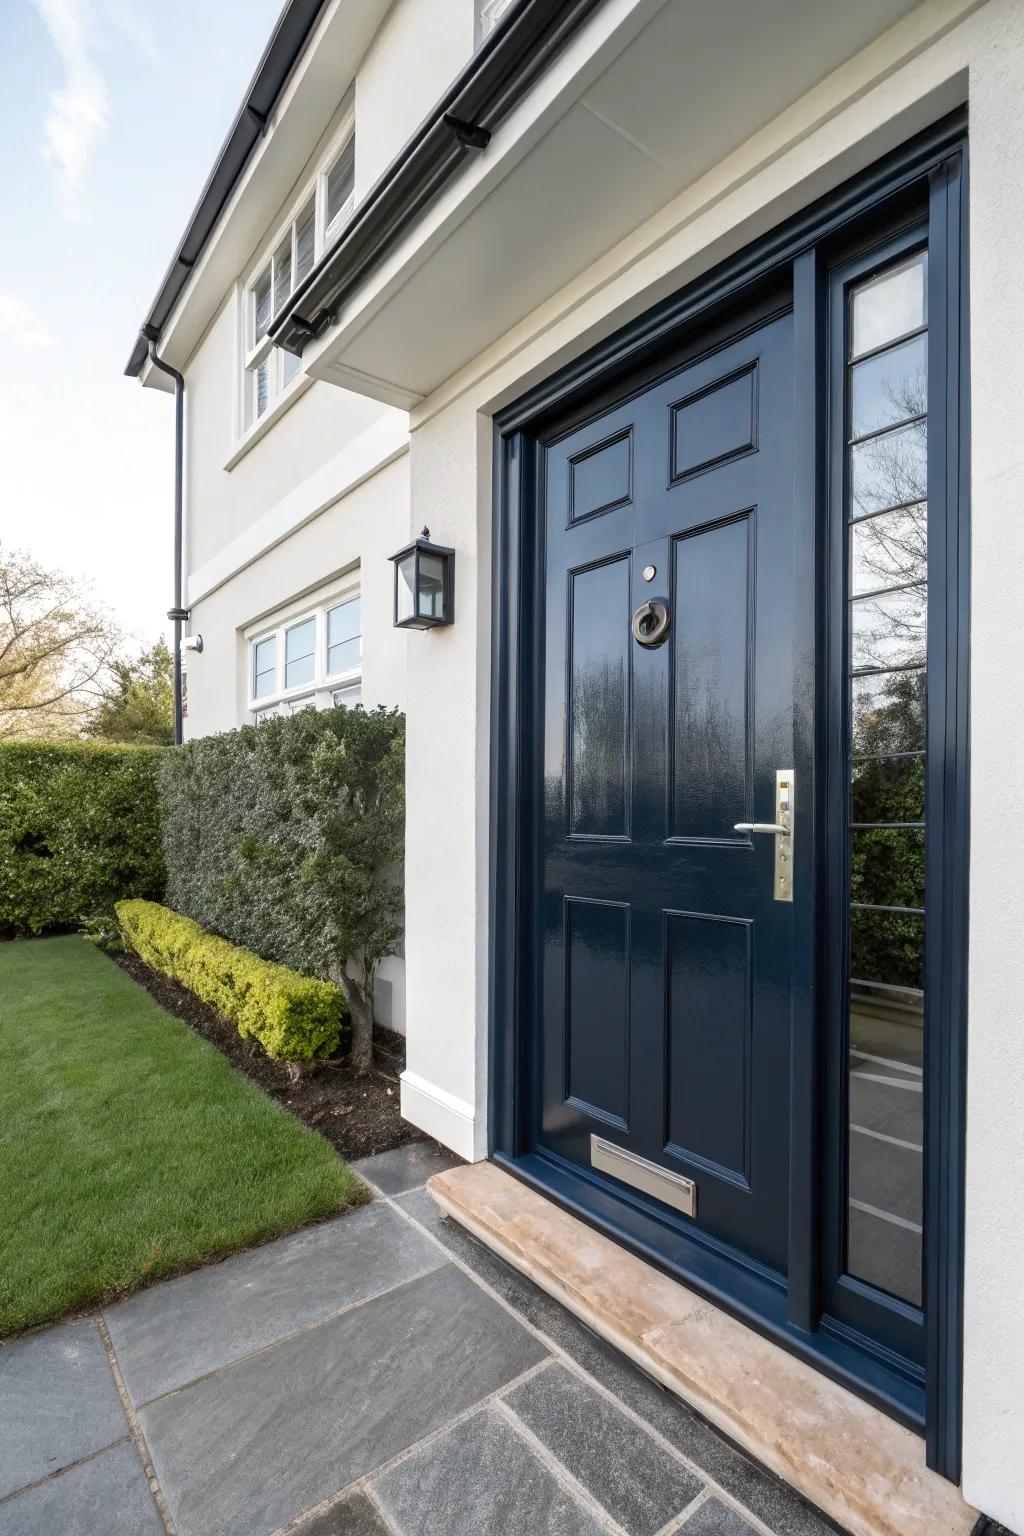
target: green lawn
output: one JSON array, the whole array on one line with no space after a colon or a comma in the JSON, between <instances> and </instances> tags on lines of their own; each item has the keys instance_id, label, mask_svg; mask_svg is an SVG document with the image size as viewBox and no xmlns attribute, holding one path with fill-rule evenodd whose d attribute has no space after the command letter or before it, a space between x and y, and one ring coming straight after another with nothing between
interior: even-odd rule
<instances>
[{"instance_id":1,"label":"green lawn","mask_svg":"<svg viewBox=\"0 0 1024 1536\"><path fill-rule=\"evenodd\" d=\"M302 1126L235 1071L224 1057L161 1007L87 940L75 937L0 943L0 1335L42 1323L364 1200L365 1188L326 1142Z\"/></svg>"}]
</instances>

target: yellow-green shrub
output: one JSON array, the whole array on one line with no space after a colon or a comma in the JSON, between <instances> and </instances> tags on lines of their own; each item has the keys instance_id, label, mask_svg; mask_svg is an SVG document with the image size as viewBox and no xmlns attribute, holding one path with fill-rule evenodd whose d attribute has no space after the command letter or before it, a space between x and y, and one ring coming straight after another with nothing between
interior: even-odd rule
<instances>
[{"instance_id":1,"label":"yellow-green shrub","mask_svg":"<svg viewBox=\"0 0 1024 1536\"><path fill-rule=\"evenodd\" d=\"M301 1060L329 1054L339 1046L343 1031L347 1031L347 1004L339 988L330 982L299 974L285 966L269 962L203 929L198 923L152 901L126 900L116 903L115 910L125 943L153 968L177 980L236 1023L241 1037L257 1039L272 1059Z\"/></svg>"}]
</instances>

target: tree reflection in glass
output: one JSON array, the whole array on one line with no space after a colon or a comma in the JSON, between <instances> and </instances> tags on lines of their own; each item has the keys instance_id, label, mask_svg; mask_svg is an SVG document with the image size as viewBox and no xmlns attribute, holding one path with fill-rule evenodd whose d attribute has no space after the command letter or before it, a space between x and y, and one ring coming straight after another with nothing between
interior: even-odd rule
<instances>
[{"instance_id":1,"label":"tree reflection in glass","mask_svg":"<svg viewBox=\"0 0 1024 1536\"><path fill-rule=\"evenodd\" d=\"M917 1305L921 1298L923 1091L923 1007L925 759L925 674L927 627L927 337L925 329L926 254L921 252L856 287L851 294L851 356L848 368L850 753L849 850L850 939L847 1206L846 1269L855 1276Z\"/></svg>"}]
</instances>

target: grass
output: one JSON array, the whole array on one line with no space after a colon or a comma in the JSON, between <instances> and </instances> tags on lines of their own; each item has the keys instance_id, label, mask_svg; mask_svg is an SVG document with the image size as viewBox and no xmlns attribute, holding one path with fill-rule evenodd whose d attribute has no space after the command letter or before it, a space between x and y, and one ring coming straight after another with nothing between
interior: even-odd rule
<instances>
[{"instance_id":1,"label":"grass","mask_svg":"<svg viewBox=\"0 0 1024 1536\"><path fill-rule=\"evenodd\" d=\"M84 938L66 937L0 943L0 1182L4 1208L0 1231L0 1336L101 1303L139 1286L357 1204L366 1197L360 1181L327 1143L273 1103Z\"/></svg>"}]
</instances>

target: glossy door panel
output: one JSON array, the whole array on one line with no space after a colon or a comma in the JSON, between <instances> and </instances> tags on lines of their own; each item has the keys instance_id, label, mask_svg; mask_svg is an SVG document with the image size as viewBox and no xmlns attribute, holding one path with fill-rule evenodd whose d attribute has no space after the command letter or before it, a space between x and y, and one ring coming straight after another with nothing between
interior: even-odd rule
<instances>
[{"instance_id":1,"label":"glossy door panel","mask_svg":"<svg viewBox=\"0 0 1024 1536\"><path fill-rule=\"evenodd\" d=\"M535 1045L541 1090L533 1126L538 1149L589 1169L592 1133L699 1185L694 1231L778 1271L786 1269L791 906L773 900L773 841L735 832L736 821L773 818L776 769L793 761L793 373L791 316L785 314L660 380L545 449L544 635L543 1016ZM671 625L664 645L643 647L630 634L630 614L648 599L667 604Z\"/></svg>"}]
</instances>

